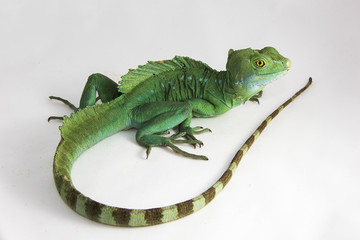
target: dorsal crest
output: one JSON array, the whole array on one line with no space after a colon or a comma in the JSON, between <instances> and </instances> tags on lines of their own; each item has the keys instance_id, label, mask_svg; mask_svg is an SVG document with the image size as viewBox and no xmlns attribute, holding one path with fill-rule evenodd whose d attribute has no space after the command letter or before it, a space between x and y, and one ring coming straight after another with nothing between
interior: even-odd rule
<instances>
[{"instance_id":1,"label":"dorsal crest","mask_svg":"<svg viewBox=\"0 0 360 240\"><path fill-rule=\"evenodd\" d=\"M205 68L212 70L208 65L200 61L195 60L188 57L175 56L172 60L154 61L150 61L144 65L139 65L137 69L130 69L129 72L121 77L123 79L119 82L119 86L118 88L120 92L125 93L129 92L139 84L150 78L161 74L166 72L183 69L198 68Z\"/></svg>"}]
</instances>

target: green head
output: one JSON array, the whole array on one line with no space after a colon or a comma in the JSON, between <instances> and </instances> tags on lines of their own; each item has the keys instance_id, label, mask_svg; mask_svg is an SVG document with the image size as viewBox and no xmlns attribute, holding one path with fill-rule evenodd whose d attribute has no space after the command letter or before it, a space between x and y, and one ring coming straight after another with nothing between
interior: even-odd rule
<instances>
[{"instance_id":1,"label":"green head","mask_svg":"<svg viewBox=\"0 0 360 240\"><path fill-rule=\"evenodd\" d=\"M289 70L292 62L287 58L283 57L274 47L266 47L260 50L247 49L237 50L229 50L226 68L229 73L231 80L239 90L241 95L245 97L251 96L262 90L267 84L285 75Z\"/></svg>"}]
</instances>

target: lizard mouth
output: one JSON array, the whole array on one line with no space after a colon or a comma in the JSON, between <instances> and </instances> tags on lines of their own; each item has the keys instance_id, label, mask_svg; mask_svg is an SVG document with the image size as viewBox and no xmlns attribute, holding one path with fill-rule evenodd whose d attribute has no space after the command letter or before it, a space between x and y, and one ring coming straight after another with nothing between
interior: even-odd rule
<instances>
[{"instance_id":1,"label":"lizard mouth","mask_svg":"<svg viewBox=\"0 0 360 240\"><path fill-rule=\"evenodd\" d=\"M257 75L262 76L275 76L279 75L281 76L287 73L290 69L286 69L281 71L271 73L259 74Z\"/></svg>"},{"instance_id":2,"label":"lizard mouth","mask_svg":"<svg viewBox=\"0 0 360 240\"><path fill-rule=\"evenodd\" d=\"M264 78L260 80L256 80L256 82L254 82L254 85L261 86L261 87L266 85L280 78L285 75L286 75L289 70L290 69L285 69L285 70L278 72L262 74L257 75L262 77Z\"/></svg>"}]
</instances>

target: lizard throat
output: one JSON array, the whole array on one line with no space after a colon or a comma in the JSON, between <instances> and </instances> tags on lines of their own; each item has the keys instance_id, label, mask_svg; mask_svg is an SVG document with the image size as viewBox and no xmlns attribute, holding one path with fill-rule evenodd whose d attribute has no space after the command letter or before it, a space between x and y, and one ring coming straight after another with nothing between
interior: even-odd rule
<instances>
[{"instance_id":1,"label":"lizard throat","mask_svg":"<svg viewBox=\"0 0 360 240\"><path fill-rule=\"evenodd\" d=\"M237 84L243 87L264 87L268 84L280 78L285 75L288 71L289 70L284 70L282 71L273 73L263 74L254 75L246 79L237 81Z\"/></svg>"}]
</instances>

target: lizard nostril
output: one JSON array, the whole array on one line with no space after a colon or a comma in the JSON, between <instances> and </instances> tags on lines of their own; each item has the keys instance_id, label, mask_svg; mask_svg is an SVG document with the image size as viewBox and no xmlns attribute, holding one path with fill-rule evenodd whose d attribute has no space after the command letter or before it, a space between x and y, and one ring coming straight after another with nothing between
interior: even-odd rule
<instances>
[{"instance_id":1,"label":"lizard nostril","mask_svg":"<svg viewBox=\"0 0 360 240\"><path fill-rule=\"evenodd\" d=\"M286 60L282 61L282 65L288 69L290 69L291 65L291 63L290 59L284 59Z\"/></svg>"}]
</instances>

